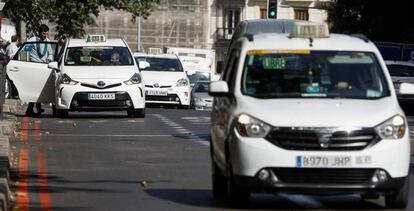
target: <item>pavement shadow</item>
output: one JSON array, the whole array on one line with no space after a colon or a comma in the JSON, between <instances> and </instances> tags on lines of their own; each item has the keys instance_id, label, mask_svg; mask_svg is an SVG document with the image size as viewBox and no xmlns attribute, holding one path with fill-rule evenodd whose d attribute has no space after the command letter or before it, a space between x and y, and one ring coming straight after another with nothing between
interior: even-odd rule
<instances>
[{"instance_id":1,"label":"pavement shadow","mask_svg":"<svg viewBox=\"0 0 414 211\"><path fill-rule=\"evenodd\" d=\"M345 210L372 210L383 209L383 207L377 203L372 201L366 201L355 195L337 196L309 196L297 195L275 194L252 194L250 203L244 207L237 207L237 210L317 210L322 209ZM211 190L201 189L145 189L144 191L148 194L159 199L166 200L181 204L198 207L216 208L234 210L235 208L230 207L228 203L224 201L218 201L213 198ZM299 203L296 200L298 197L304 200Z\"/></svg>"}]
</instances>

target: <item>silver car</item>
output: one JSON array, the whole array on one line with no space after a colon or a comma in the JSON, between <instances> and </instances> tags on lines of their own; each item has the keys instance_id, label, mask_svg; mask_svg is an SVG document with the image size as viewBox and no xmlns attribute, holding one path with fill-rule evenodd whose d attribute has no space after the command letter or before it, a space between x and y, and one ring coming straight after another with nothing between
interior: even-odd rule
<instances>
[{"instance_id":1,"label":"silver car","mask_svg":"<svg viewBox=\"0 0 414 211\"><path fill-rule=\"evenodd\" d=\"M191 97L191 106L196 110L211 110L212 106L213 98L208 93L209 85L210 81L198 81L194 86L192 90Z\"/></svg>"},{"instance_id":2,"label":"silver car","mask_svg":"<svg viewBox=\"0 0 414 211\"><path fill-rule=\"evenodd\" d=\"M401 61L385 61L386 64L389 72L392 78L393 83L397 94L398 99L401 101L412 100L414 103L414 97L400 95L399 92L399 87L401 83L405 82L414 84L414 63Z\"/></svg>"}]
</instances>

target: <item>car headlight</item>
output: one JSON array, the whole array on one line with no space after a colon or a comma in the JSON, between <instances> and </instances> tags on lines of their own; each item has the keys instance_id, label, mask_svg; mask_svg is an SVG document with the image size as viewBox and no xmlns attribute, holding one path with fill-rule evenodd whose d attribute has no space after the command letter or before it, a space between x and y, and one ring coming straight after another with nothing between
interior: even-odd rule
<instances>
[{"instance_id":1,"label":"car headlight","mask_svg":"<svg viewBox=\"0 0 414 211\"><path fill-rule=\"evenodd\" d=\"M271 126L261 121L246 114L242 114L237 117L236 122L236 128L240 135L247 137L251 137L262 138L266 136L269 132L271 130Z\"/></svg>"},{"instance_id":2,"label":"car headlight","mask_svg":"<svg viewBox=\"0 0 414 211\"><path fill-rule=\"evenodd\" d=\"M404 117L399 115L396 115L377 126L375 129L380 137L384 139L399 139L403 137L406 129L406 125Z\"/></svg>"},{"instance_id":3,"label":"car headlight","mask_svg":"<svg viewBox=\"0 0 414 211\"><path fill-rule=\"evenodd\" d=\"M187 79L183 78L182 78L178 80L176 85L177 87L184 86L188 86L189 83Z\"/></svg>"},{"instance_id":4,"label":"car headlight","mask_svg":"<svg viewBox=\"0 0 414 211\"><path fill-rule=\"evenodd\" d=\"M129 85L138 84L142 82L141 77L138 73L136 73L128 80L123 82L127 85Z\"/></svg>"},{"instance_id":5,"label":"car headlight","mask_svg":"<svg viewBox=\"0 0 414 211\"><path fill-rule=\"evenodd\" d=\"M79 83L80 82L71 79L67 74L63 74L60 81L62 83L60 84L71 85L75 85Z\"/></svg>"}]
</instances>

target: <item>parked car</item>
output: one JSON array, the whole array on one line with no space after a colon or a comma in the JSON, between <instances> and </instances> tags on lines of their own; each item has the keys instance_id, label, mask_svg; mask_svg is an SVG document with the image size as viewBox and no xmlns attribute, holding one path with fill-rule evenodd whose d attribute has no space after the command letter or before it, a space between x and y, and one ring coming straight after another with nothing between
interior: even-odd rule
<instances>
[{"instance_id":1,"label":"parked car","mask_svg":"<svg viewBox=\"0 0 414 211\"><path fill-rule=\"evenodd\" d=\"M402 61L385 61L388 70L390 74L398 97L401 98L405 98L402 96L400 96L399 91L399 87L401 83L405 82L414 84L414 63Z\"/></svg>"},{"instance_id":2,"label":"parked car","mask_svg":"<svg viewBox=\"0 0 414 211\"><path fill-rule=\"evenodd\" d=\"M208 93L209 85L210 81L198 81L194 86L192 89L191 96L191 107L195 109L196 110L211 110L212 106L213 98Z\"/></svg>"},{"instance_id":3,"label":"parked car","mask_svg":"<svg viewBox=\"0 0 414 211\"><path fill-rule=\"evenodd\" d=\"M13 59L8 63L7 72L10 79L14 82L22 102L53 103L53 113L61 117L66 117L70 111L126 110L129 116L145 117L145 105L144 86L140 72L129 47L123 39L107 39L102 35L89 35L84 39L69 39L61 46L54 42L25 42ZM53 51L51 62L40 60L32 54L39 47Z\"/></svg>"}]
</instances>

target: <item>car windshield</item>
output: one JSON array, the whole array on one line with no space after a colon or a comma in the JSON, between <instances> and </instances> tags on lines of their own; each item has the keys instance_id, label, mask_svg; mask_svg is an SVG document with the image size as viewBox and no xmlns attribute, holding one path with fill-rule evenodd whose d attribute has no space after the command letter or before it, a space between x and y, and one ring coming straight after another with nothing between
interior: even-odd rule
<instances>
[{"instance_id":1,"label":"car windshield","mask_svg":"<svg viewBox=\"0 0 414 211\"><path fill-rule=\"evenodd\" d=\"M197 93L206 93L208 92L209 84L210 83L205 82L207 83L197 83L194 87L194 92Z\"/></svg>"},{"instance_id":2,"label":"car windshield","mask_svg":"<svg viewBox=\"0 0 414 211\"><path fill-rule=\"evenodd\" d=\"M210 73L206 72L196 72L196 73L189 75L188 74L189 81L190 79L190 84L194 84L198 81L203 80L210 80Z\"/></svg>"},{"instance_id":3,"label":"car windshield","mask_svg":"<svg viewBox=\"0 0 414 211\"><path fill-rule=\"evenodd\" d=\"M181 64L178 58L171 58L151 57L136 57L136 59L137 63L141 63L140 62L145 64L144 66L140 65L140 70L143 71L160 71L179 72L183 72L183 69Z\"/></svg>"},{"instance_id":4,"label":"car windshield","mask_svg":"<svg viewBox=\"0 0 414 211\"><path fill-rule=\"evenodd\" d=\"M382 70L374 54L365 52L311 51L303 50L305 51L271 51L273 52L248 51L245 62L242 83L242 92L246 95L258 98L342 98L375 99L391 95L390 93Z\"/></svg>"},{"instance_id":5,"label":"car windshield","mask_svg":"<svg viewBox=\"0 0 414 211\"><path fill-rule=\"evenodd\" d=\"M414 75L414 66L403 65L393 64L389 64L391 65L387 65L387 67L391 76L400 77L413 77Z\"/></svg>"},{"instance_id":6,"label":"car windshield","mask_svg":"<svg viewBox=\"0 0 414 211\"><path fill-rule=\"evenodd\" d=\"M65 65L68 66L109 66L130 65L134 65L132 57L128 48L126 47L114 47L110 46L100 47L102 46L96 47L85 46L81 47L69 47L65 59Z\"/></svg>"}]
</instances>

